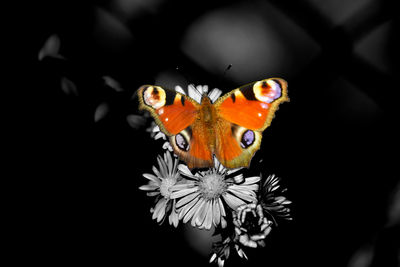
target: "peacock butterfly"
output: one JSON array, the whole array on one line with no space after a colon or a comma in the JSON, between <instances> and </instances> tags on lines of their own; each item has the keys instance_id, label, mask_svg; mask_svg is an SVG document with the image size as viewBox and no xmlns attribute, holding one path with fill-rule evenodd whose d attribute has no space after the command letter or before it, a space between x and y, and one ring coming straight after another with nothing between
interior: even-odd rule
<instances>
[{"instance_id":1,"label":"peacock butterfly","mask_svg":"<svg viewBox=\"0 0 400 267\"><path fill-rule=\"evenodd\" d=\"M254 154L260 147L263 131L269 126L280 103L288 101L286 80L278 78L270 78L247 84L232 91L219 98L215 103L211 103L210 97L203 93L200 104L189 97L176 91L165 89L159 86L147 85L141 86L138 91L139 103L139 109L144 109L149 111L162 131L168 136L175 153L191 168L213 167L213 154L226 168L248 167Z\"/></svg>"}]
</instances>

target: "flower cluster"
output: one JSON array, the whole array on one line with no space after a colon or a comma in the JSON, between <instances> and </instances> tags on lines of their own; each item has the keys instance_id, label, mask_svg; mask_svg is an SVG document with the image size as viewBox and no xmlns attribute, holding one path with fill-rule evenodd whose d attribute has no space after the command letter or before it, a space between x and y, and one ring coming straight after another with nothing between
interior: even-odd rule
<instances>
[{"instance_id":1,"label":"flower cluster","mask_svg":"<svg viewBox=\"0 0 400 267\"><path fill-rule=\"evenodd\" d=\"M233 169L226 169L214 156L214 165L211 169L192 172L184 163L180 164L176 155L172 156L173 150L167 139L158 126L154 125L149 130L153 138L166 140L162 146L165 150L164 155L157 158L158 168L154 166L152 170L154 174L144 173L144 177L149 180L149 183L138 188L147 192L148 196L155 197L155 205L151 210L153 219L162 224L168 216L169 224L177 227L180 221L201 229L210 229L214 227L222 240L213 244L210 262L215 262L222 267L232 251L236 251L239 257L247 259L244 249L261 247L265 246L265 240L279 219L291 219L288 206L291 202L282 195L285 190L280 188L278 177L271 175L264 179L261 175L257 176L245 177L241 168ZM202 94L206 92L213 103L221 95L221 90L215 89L208 93L208 87L190 85L187 90L190 97L200 103ZM185 95L186 93L182 88L177 86L175 90Z\"/></svg>"}]
</instances>

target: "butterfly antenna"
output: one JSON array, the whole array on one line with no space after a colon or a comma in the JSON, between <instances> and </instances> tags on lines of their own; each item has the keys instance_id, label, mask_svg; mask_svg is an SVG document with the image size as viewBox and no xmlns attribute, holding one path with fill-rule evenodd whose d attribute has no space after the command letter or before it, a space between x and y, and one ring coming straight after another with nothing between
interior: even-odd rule
<instances>
[{"instance_id":1,"label":"butterfly antenna","mask_svg":"<svg viewBox=\"0 0 400 267\"><path fill-rule=\"evenodd\" d=\"M222 77L224 77L226 75L227 71L231 69L232 65L233 64L229 64L228 66L224 71Z\"/></svg>"},{"instance_id":2,"label":"butterfly antenna","mask_svg":"<svg viewBox=\"0 0 400 267\"><path fill-rule=\"evenodd\" d=\"M224 79L227 72L228 71L232 68L232 64L229 64L226 69L225 69L223 73L219 78L217 84L218 85L223 84L223 79Z\"/></svg>"}]
</instances>

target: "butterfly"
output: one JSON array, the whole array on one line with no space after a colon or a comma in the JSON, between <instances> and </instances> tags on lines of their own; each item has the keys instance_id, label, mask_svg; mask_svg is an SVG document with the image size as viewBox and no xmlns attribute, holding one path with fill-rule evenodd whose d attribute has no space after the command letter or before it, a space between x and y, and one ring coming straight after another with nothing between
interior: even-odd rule
<instances>
[{"instance_id":1,"label":"butterfly","mask_svg":"<svg viewBox=\"0 0 400 267\"><path fill-rule=\"evenodd\" d=\"M287 82L279 78L270 78L247 84L227 93L212 103L209 97L204 92L199 103L185 95L175 91L152 85L142 85L137 92L139 100L139 109L149 111L162 132L167 135L175 153L181 160L185 161L189 168L199 168L212 167L214 163L213 159L214 155L226 168L249 167L252 157L260 147L263 131L269 126L280 103L290 100L287 95Z\"/></svg>"}]
</instances>

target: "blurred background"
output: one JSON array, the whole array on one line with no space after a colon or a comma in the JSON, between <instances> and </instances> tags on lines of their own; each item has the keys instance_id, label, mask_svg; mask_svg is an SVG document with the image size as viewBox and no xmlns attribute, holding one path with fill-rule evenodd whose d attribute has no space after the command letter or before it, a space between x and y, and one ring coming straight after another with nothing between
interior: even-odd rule
<instances>
[{"instance_id":1,"label":"blurred background","mask_svg":"<svg viewBox=\"0 0 400 267\"><path fill-rule=\"evenodd\" d=\"M196 231L182 224L176 229L166 224L161 226L151 219L150 208L154 204L138 187L146 182L141 173L149 173L162 149L162 142L153 140L146 130L150 125L151 119L138 112L135 91L142 84L155 84L171 88L178 84L185 88L191 83L220 89L225 93L244 84L269 77L281 77L288 81L290 102L282 104L270 128L265 131L261 148L253 161L263 160L263 173L280 176L292 203L293 222L282 223L268 238L266 248L248 251L249 261L243 261L234 257L226 266L399 266L398 238L400 194L399 177L395 169L397 162L398 137L395 94L398 90L399 64L398 50L399 17L395 15L394 0L337 0L261 1L104 0L100 1L38 1L25 8L28 15L25 32L32 63L30 72L34 82L32 87L33 123L25 130L30 139L27 156L37 175L24 184L33 196L26 204L23 245L29 252L23 258L44 265L69 264L103 264L113 266L143 265L207 266L212 237L210 231Z\"/></svg>"}]
</instances>

